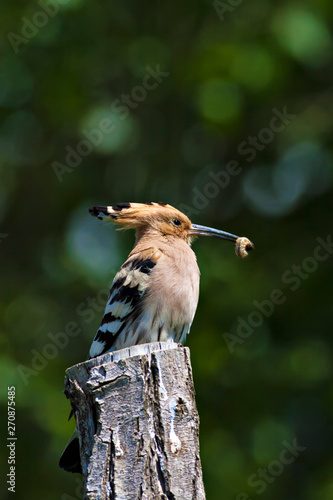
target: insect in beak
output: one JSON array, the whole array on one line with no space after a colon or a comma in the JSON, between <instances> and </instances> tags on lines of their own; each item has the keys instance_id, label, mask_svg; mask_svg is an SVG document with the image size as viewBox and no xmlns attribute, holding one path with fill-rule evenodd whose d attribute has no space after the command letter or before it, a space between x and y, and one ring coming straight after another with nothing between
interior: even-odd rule
<instances>
[{"instance_id":1,"label":"insect in beak","mask_svg":"<svg viewBox=\"0 0 333 500\"><path fill-rule=\"evenodd\" d=\"M201 235L206 236L210 236L222 239L233 242L236 244L235 250L238 257L245 258L252 249L254 249L254 245L248 238L244 237L240 237L231 233L200 225L192 224L190 231L191 236L197 236Z\"/></svg>"}]
</instances>

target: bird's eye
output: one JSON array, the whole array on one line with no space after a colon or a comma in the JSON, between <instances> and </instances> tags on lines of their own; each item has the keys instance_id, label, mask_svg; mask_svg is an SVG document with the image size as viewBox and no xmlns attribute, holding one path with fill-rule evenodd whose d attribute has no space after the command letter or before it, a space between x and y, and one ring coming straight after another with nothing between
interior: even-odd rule
<instances>
[{"instance_id":1,"label":"bird's eye","mask_svg":"<svg viewBox=\"0 0 333 500\"><path fill-rule=\"evenodd\" d=\"M180 223L179 219L175 219L172 221L175 226L180 226L181 225L181 221Z\"/></svg>"}]
</instances>

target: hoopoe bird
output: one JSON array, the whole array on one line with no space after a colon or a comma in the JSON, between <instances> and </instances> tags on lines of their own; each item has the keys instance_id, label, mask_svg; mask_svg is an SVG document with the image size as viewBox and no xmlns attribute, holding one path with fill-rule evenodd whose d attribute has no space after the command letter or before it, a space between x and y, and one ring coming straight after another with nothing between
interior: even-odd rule
<instances>
[{"instance_id":1,"label":"hoopoe bird","mask_svg":"<svg viewBox=\"0 0 333 500\"><path fill-rule=\"evenodd\" d=\"M103 317L90 349L88 359L116 350L138 344L153 342L172 342L183 343L190 330L198 304L200 274L195 254L191 248L192 239L201 235L224 239L235 243L236 254L243 259L254 247L253 243L245 237L239 237L230 233L204 226L193 224L187 216L167 203L121 203L111 206L95 206L88 211L100 220L110 221L121 229L134 229L136 233L135 245L125 262L117 273L111 287ZM74 433L60 460L59 466L71 472L80 472L80 464L78 439Z\"/></svg>"}]
</instances>

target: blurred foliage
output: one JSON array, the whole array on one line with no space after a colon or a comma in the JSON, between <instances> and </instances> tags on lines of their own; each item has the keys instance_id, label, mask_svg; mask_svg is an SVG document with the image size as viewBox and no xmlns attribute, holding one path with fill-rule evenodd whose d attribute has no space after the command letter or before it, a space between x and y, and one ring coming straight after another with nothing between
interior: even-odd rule
<instances>
[{"instance_id":1,"label":"blurred foliage","mask_svg":"<svg viewBox=\"0 0 333 500\"><path fill-rule=\"evenodd\" d=\"M202 274L200 302L189 340L201 427L201 456L208 499L331 500L333 496L332 465L332 392L331 287L332 254L321 248L322 261L313 257L319 237L326 241L332 230L332 132L333 110L332 69L332 38L329 27L333 19L333 8L330 0L227 2L159 2L59 0L22 2L3 0L1 17L0 132L0 245L2 265L0 356L2 423L1 471L7 473L7 449L5 445L7 386L16 385L17 417L17 498L79 498L77 478L58 469L57 461L74 425L67 422L69 405L62 393L65 368L84 360L102 315L109 283L130 250L134 235L119 232L89 217L89 206L124 201L165 201L185 210L195 222L249 236L256 244L256 251L244 262L237 259L230 244L203 238L194 244ZM280 470L277 462L287 443L294 441L306 449ZM284 300L269 306L273 290L282 290ZM268 479L258 485L253 478L268 467ZM261 314L255 303L265 307L269 313ZM241 320L246 336L238 337ZM228 337L239 340L228 349ZM22 367L35 370L24 377ZM12 498L4 486L4 498Z\"/></svg>"}]
</instances>

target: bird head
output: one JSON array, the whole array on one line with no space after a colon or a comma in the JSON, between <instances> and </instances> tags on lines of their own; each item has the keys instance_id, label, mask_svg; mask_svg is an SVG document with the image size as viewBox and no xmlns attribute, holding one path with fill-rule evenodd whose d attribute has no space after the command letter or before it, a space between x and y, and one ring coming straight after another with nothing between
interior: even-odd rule
<instances>
[{"instance_id":1,"label":"bird head","mask_svg":"<svg viewBox=\"0 0 333 500\"><path fill-rule=\"evenodd\" d=\"M244 258L254 246L247 238L241 238L233 234L223 231L204 226L193 224L187 216L172 206L161 202L149 202L147 203L121 203L111 206L96 206L89 209L90 214L101 220L107 220L111 221L121 229L136 229L137 242L144 234L180 238L190 244L193 238L200 235L216 237L236 243L236 254Z\"/></svg>"}]
</instances>

